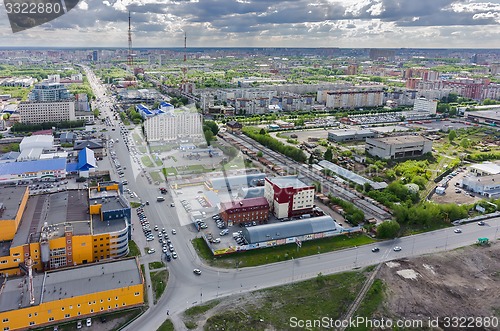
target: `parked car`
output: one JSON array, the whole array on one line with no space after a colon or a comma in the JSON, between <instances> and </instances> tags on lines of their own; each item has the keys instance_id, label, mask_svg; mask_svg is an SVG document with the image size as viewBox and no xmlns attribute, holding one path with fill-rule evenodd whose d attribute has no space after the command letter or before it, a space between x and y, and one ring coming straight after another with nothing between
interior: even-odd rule
<instances>
[{"instance_id":1,"label":"parked car","mask_svg":"<svg viewBox=\"0 0 500 331\"><path fill-rule=\"evenodd\" d=\"M82 321L77 321L77 329L81 329L82 327Z\"/></svg>"},{"instance_id":2,"label":"parked car","mask_svg":"<svg viewBox=\"0 0 500 331\"><path fill-rule=\"evenodd\" d=\"M87 318L86 321L86 326L89 327L93 324L92 323L91 318Z\"/></svg>"},{"instance_id":3,"label":"parked car","mask_svg":"<svg viewBox=\"0 0 500 331\"><path fill-rule=\"evenodd\" d=\"M175 235L176 234L176 230L174 229L172 229L172 234Z\"/></svg>"}]
</instances>

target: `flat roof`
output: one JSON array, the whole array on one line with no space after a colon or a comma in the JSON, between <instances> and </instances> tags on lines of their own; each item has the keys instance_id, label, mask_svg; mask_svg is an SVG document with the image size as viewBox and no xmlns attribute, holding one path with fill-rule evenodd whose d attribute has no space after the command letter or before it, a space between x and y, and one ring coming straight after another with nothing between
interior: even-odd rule
<instances>
[{"instance_id":1,"label":"flat roof","mask_svg":"<svg viewBox=\"0 0 500 331\"><path fill-rule=\"evenodd\" d=\"M353 130L355 129L340 129L336 130L332 130L327 133L332 134L337 136L341 136L360 135L373 134L375 133L371 130L367 129Z\"/></svg>"},{"instance_id":2,"label":"flat roof","mask_svg":"<svg viewBox=\"0 0 500 331\"><path fill-rule=\"evenodd\" d=\"M116 260L98 264L88 264L62 270L52 271L33 275L35 305L75 297L112 290L135 285L143 284L143 278L137 262L135 258L131 259ZM4 289L0 294L0 312L2 312L30 307L28 291L28 282L23 282L18 278L9 278L6 282ZM22 284L21 288L18 284Z\"/></svg>"},{"instance_id":3,"label":"flat roof","mask_svg":"<svg viewBox=\"0 0 500 331\"><path fill-rule=\"evenodd\" d=\"M500 165L490 162L484 162L486 163L474 164L469 167L471 168L482 171L483 172L487 172L491 174L499 174L500 172Z\"/></svg>"},{"instance_id":4,"label":"flat roof","mask_svg":"<svg viewBox=\"0 0 500 331\"><path fill-rule=\"evenodd\" d=\"M500 185L500 174L493 174L495 175L481 176L468 176L464 177L464 180L476 182L480 183L482 185Z\"/></svg>"},{"instance_id":5,"label":"flat roof","mask_svg":"<svg viewBox=\"0 0 500 331\"><path fill-rule=\"evenodd\" d=\"M24 195L27 189L27 186L0 186L0 203L4 209L0 211L0 220L11 220L15 218L19 210L19 206Z\"/></svg>"},{"instance_id":6,"label":"flat roof","mask_svg":"<svg viewBox=\"0 0 500 331\"><path fill-rule=\"evenodd\" d=\"M237 210L242 209L255 208L253 207L269 208L269 204L266 198L262 197L258 197L254 198L244 199L240 200L227 202L222 203L222 208L220 208L224 211L228 211L229 213L233 212L237 212Z\"/></svg>"},{"instance_id":7,"label":"flat roof","mask_svg":"<svg viewBox=\"0 0 500 331\"><path fill-rule=\"evenodd\" d=\"M389 125L391 126L387 126L373 127L370 129L371 131L381 133L385 133L398 132L407 131L411 130L407 127L398 125Z\"/></svg>"},{"instance_id":8,"label":"flat roof","mask_svg":"<svg viewBox=\"0 0 500 331\"><path fill-rule=\"evenodd\" d=\"M294 188L302 188L311 187L311 185L308 185L303 182L296 176L283 176L279 177L275 177L267 178L265 179L276 185L281 188L293 187Z\"/></svg>"},{"instance_id":9,"label":"flat roof","mask_svg":"<svg viewBox=\"0 0 500 331\"><path fill-rule=\"evenodd\" d=\"M419 135L404 135L402 136L393 136L378 138L370 138L370 139L388 144L392 145L395 144L417 143L420 143L426 141L427 139Z\"/></svg>"},{"instance_id":10,"label":"flat roof","mask_svg":"<svg viewBox=\"0 0 500 331\"><path fill-rule=\"evenodd\" d=\"M500 107L493 110L477 111L472 111L464 112L464 114L466 118L470 116L475 117L479 117L483 118L488 119L500 120Z\"/></svg>"},{"instance_id":11,"label":"flat roof","mask_svg":"<svg viewBox=\"0 0 500 331\"><path fill-rule=\"evenodd\" d=\"M73 227L73 233L76 235L90 234L90 217L88 213L88 196L86 190L69 190L61 192L30 196L26 208L15 236L12 245L17 246L23 245L29 242L29 236L32 233L38 236L44 224L46 221L50 231L49 238L63 236L65 225L69 225ZM31 239L37 241L37 236Z\"/></svg>"}]
</instances>

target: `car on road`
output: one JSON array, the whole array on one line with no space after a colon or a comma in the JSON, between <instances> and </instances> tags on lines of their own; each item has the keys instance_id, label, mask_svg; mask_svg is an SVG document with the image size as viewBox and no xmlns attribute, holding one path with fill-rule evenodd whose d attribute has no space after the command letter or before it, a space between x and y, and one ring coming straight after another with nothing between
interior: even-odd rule
<instances>
[{"instance_id":1,"label":"car on road","mask_svg":"<svg viewBox=\"0 0 500 331\"><path fill-rule=\"evenodd\" d=\"M380 250L378 247L374 247L374 249L373 247L371 251L374 252L379 252Z\"/></svg>"},{"instance_id":2,"label":"car on road","mask_svg":"<svg viewBox=\"0 0 500 331\"><path fill-rule=\"evenodd\" d=\"M92 323L91 318L87 318L86 321L86 326L89 327L93 324Z\"/></svg>"},{"instance_id":3,"label":"car on road","mask_svg":"<svg viewBox=\"0 0 500 331\"><path fill-rule=\"evenodd\" d=\"M396 246L392 249L397 252L402 250L400 246Z\"/></svg>"},{"instance_id":4,"label":"car on road","mask_svg":"<svg viewBox=\"0 0 500 331\"><path fill-rule=\"evenodd\" d=\"M484 226L485 224L485 222L483 221L479 221L477 224L480 226Z\"/></svg>"},{"instance_id":5,"label":"car on road","mask_svg":"<svg viewBox=\"0 0 500 331\"><path fill-rule=\"evenodd\" d=\"M82 327L82 321L77 321L77 329L81 329Z\"/></svg>"},{"instance_id":6,"label":"car on road","mask_svg":"<svg viewBox=\"0 0 500 331\"><path fill-rule=\"evenodd\" d=\"M197 275L201 275L201 270L197 269L195 269L194 268L193 273Z\"/></svg>"},{"instance_id":7,"label":"car on road","mask_svg":"<svg viewBox=\"0 0 500 331\"><path fill-rule=\"evenodd\" d=\"M176 230L174 229L172 229L172 234L175 235L176 234Z\"/></svg>"},{"instance_id":8,"label":"car on road","mask_svg":"<svg viewBox=\"0 0 500 331\"><path fill-rule=\"evenodd\" d=\"M172 257L175 259L177 259L178 256L176 252L174 252L176 251L172 252Z\"/></svg>"},{"instance_id":9,"label":"car on road","mask_svg":"<svg viewBox=\"0 0 500 331\"><path fill-rule=\"evenodd\" d=\"M462 233L462 230L459 228L455 229L454 228L454 233Z\"/></svg>"}]
</instances>

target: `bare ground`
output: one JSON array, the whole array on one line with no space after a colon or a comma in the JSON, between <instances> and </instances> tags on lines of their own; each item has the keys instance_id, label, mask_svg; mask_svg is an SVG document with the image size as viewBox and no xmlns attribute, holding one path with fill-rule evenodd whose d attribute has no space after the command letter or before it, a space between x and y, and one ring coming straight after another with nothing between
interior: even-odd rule
<instances>
[{"instance_id":1,"label":"bare ground","mask_svg":"<svg viewBox=\"0 0 500 331\"><path fill-rule=\"evenodd\" d=\"M500 242L489 247L468 247L448 252L409 259L397 260L384 264L377 275L385 283L385 298L383 304L379 306L371 317L378 319L382 318L424 320L447 317L462 317L495 316L500 319ZM219 304L205 313L188 319L195 322L197 326L196 330L203 330L203 326L210 317L221 314L227 311L236 309L244 312L248 305L257 303L265 297L261 291L242 295L235 295L221 300ZM500 327L448 328L442 326L432 330L485 330L490 331L499 330ZM277 330L273 326L266 325L265 330ZM242 320L241 331L246 327Z\"/></svg>"}]
</instances>

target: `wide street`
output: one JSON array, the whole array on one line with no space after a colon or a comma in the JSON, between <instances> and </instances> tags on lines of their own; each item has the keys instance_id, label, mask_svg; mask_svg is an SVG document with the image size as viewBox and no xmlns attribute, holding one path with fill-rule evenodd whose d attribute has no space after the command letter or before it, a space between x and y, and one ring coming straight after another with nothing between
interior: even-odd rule
<instances>
[{"instance_id":1,"label":"wide street","mask_svg":"<svg viewBox=\"0 0 500 331\"><path fill-rule=\"evenodd\" d=\"M167 229L179 258L167 263L169 279L166 291L155 306L149 298L150 309L127 327L126 330L156 330L166 318L171 317L176 330L184 330L185 326L180 319L180 314L187 308L213 299L250 291L312 278L320 274L331 274L359 268L392 260L449 250L474 244L479 237L486 237L491 240L499 238L500 217L487 220L485 226L480 226L475 222L460 226L462 233L454 233L454 228L450 228L359 247L292 260L259 267L239 269L217 269L203 265L190 243L197 235L189 225L181 227L176 209L170 206L172 199L170 189L165 202L156 202L156 198L159 194L158 187L149 183L145 177L141 176L138 170L139 165L133 161L133 155L128 150L124 142L113 145L122 166L127 168L125 172L131 190L137 193L143 202L150 201L149 205L144 208L152 227L156 224ZM133 239L141 249L147 245L134 211L133 216ZM142 263L160 260L160 247L157 241L153 241L151 246L156 248L157 253L140 257ZM89 79L98 98L110 98L103 96L104 89L93 79ZM111 138L122 140L120 130L109 131ZM111 109L100 109L104 116L111 116ZM193 274L193 268L199 268L202 272L200 276ZM375 254L370 250L376 246L381 250ZM396 246L401 246L401 251L397 252L392 249ZM170 233L174 227L177 231L177 236Z\"/></svg>"}]
</instances>

